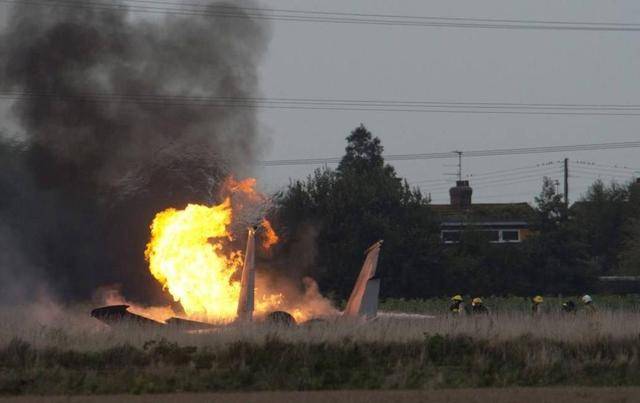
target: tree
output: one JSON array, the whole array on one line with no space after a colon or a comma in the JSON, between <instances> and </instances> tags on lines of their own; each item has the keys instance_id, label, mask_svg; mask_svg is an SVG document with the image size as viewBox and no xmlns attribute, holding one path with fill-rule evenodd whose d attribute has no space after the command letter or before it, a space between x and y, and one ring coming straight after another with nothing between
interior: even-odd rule
<instances>
[{"instance_id":1,"label":"tree","mask_svg":"<svg viewBox=\"0 0 640 403\"><path fill-rule=\"evenodd\" d=\"M627 232L627 237L623 243L623 247L619 257L620 265L620 273L627 275L640 275L640 219L634 219L628 223Z\"/></svg>"},{"instance_id":2,"label":"tree","mask_svg":"<svg viewBox=\"0 0 640 403\"><path fill-rule=\"evenodd\" d=\"M625 209L626 222L623 226L622 242L621 251L619 257L620 273L630 275L640 275L640 180L629 185L628 192L628 202Z\"/></svg>"},{"instance_id":3,"label":"tree","mask_svg":"<svg viewBox=\"0 0 640 403\"><path fill-rule=\"evenodd\" d=\"M375 137L362 124L352 131L350 135L346 138L348 144L346 148L346 152L339 165L337 171L341 174L366 174L372 171L377 171L383 169L387 171L387 174L395 177L395 170L390 166L384 164L384 159L382 155L384 149L379 138Z\"/></svg>"},{"instance_id":4,"label":"tree","mask_svg":"<svg viewBox=\"0 0 640 403\"><path fill-rule=\"evenodd\" d=\"M588 245L590 255L599 272L605 274L616 272L619 266L618 257L621 251L623 239L623 229L628 216L629 188L613 182L608 186L599 180L594 182L581 200L574 205L573 212L574 235Z\"/></svg>"},{"instance_id":5,"label":"tree","mask_svg":"<svg viewBox=\"0 0 640 403\"><path fill-rule=\"evenodd\" d=\"M537 219L535 223L538 231L546 231L555 229L567 215L566 206L561 195L557 193L555 183L551 178L545 176L543 179L543 183L541 193L535 198L536 206Z\"/></svg>"},{"instance_id":6,"label":"tree","mask_svg":"<svg viewBox=\"0 0 640 403\"><path fill-rule=\"evenodd\" d=\"M536 199L536 214L535 233L523 243L524 258L521 267L523 278L522 282L528 285L530 292L563 293L580 293L592 286L594 279L594 271L587 252L587 246L576 234L574 223L561 195L557 194L554 183L550 178L545 177L540 195Z\"/></svg>"},{"instance_id":7,"label":"tree","mask_svg":"<svg viewBox=\"0 0 640 403\"><path fill-rule=\"evenodd\" d=\"M379 139L372 134L361 124L348 136L345 154L336 170L325 169L317 171L304 181L295 181L283 192L276 197L277 220L291 245L312 227L317 247L312 273L323 289L333 291L337 298L346 298L351 290L363 260L363 250L379 239L384 239L378 274L383 277L382 294L388 296L429 296L439 284L436 267L439 242L436 224L433 220L427 201L418 190L412 189L398 177L393 167L384 163L383 148Z\"/></svg>"}]
</instances>

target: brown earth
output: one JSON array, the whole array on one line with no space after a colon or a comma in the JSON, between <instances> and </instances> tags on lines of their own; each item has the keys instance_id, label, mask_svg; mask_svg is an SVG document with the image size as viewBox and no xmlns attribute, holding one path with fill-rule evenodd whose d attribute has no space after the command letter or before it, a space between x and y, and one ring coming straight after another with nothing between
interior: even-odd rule
<instances>
[{"instance_id":1,"label":"brown earth","mask_svg":"<svg viewBox=\"0 0 640 403\"><path fill-rule=\"evenodd\" d=\"M388 402L429 403L479 403L483 402L500 403L623 403L640 402L640 388L596 388L563 387L559 388L516 388L494 389L469 389L422 391L349 391L283 392L229 393L195 394L148 395L143 396L121 395L114 396L38 397L20 397L0 398L2 403L153 403L176 403L180 402L209 403L266 403L277 402L292 403L296 402L311 403L384 403Z\"/></svg>"}]
</instances>

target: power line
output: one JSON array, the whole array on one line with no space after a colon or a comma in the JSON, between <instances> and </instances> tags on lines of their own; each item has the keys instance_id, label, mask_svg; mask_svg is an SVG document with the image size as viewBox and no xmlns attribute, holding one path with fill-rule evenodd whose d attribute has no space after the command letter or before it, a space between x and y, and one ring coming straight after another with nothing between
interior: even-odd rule
<instances>
[{"instance_id":1,"label":"power line","mask_svg":"<svg viewBox=\"0 0 640 403\"><path fill-rule=\"evenodd\" d=\"M542 177L534 177L530 178L520 179L516 181L494 184L489 184L485 186L482 187L483 189L514 184L525 183L540 181L542 180ZM437 190L429 189L425 189L425 191L428 191L434 193L444 192L447 190L445 189Z\"/></svg>"},{"instance_id":2,"label":"power line","mask_svg":"<svg viewBox=\"0 0 640 403\"><path fill-rule=\"evenodd\" d=\"M626 173L613 173L609 172L593 171L579 169L577 168L573 168L572 171L574 171L578 173L583 175L600 176L616 177L621 178L631 178L635 176L632 172Z\"/></svg>"},{"instance_id":3,"label":"power line","mask_svg":"<svg viewBox=\"0 0 640 403\"><path fill-rule=\"evenodd\" d=\"M634 148L640 148L640 141L631 141L627 142L557 146L535 147L465 151L464 152L465 157L480 157L552 153L563 152L588 151ZM287 159L263 161L257 163L261 166L281 166L304 165L317 165L339 163L342 157L329 157L323 158ZM434 159L453 158L458 155L453 152L439 152L437 153L407 154L393 154L384 156L385 160L390 161L425 160Z\"/></svg>"},{"instance_id":4,"label":"power line","mask_svg":"<svg viewBox=\"0 0 640 403\"><path fill-rule=\"evenodd\" d=\"M573 164L571 169L577 170L581 170L595 172L601 173L600 172L619 174L619 175L632 174L635 172L640 172L640 171L635 171L631 169L619 170L603 167L592 166L580 164Z\"/></svg>"},{"instance_id":5,"label":"power line","mask_svg":"<svg viewBox=\"0 0 640 403\"><path fill-rule=\"evenodd\" d=\"M542 178L543 176L561 172L558 168L552 168L554 169L549 169L537 172L523 172L518 175L514 175L502 177L481 179L476 181L470 182L473 184L477 184L481 185L487 183L491 183L503 181L508 181L514 179L518 179L519 177L523 177L536 176Z\"/></svg>"},{"instance_id":6,"label":"power line","mask_svg":"<svg viewBox=\"0 0 640 403\"><path fill-rule=\"evenodd\" d=\"M43 1L33 0L0 0L5 3L16 3L40 6L109 10L125 10L138 13L169 14L192 16L204 16L228 18L259 19L277 21L393 26L490 29L545 30L568 31L592 31L633 32L640 31L640 24L634 23L600 22L585 22L542 20L499 19L456 17L437 17L379 14L313 11L223 6L219 5L200 5L192 3L176 3L164 1L130 0L128 5L109 2L87 1L82 2L54 0Z\"/></svg>"},{"instance_id":7,"label":"power line","mask_svg":"<svg viewBox=\"0 0 640 403\"><path fill-rule=\"evenodd\" d=\"M549 176L553 174L562 174L558 171L549 172L532 174L527 175L484 182L475 182L470 185L476 189L480 189L489 188L497 186L502 186L512 184L524 183L534 181L541 181L545 176ZM426 186L420 187L430 192L443 192L448 190L453 184L447 186L440 186L430 187Z\"/></svg>"},{"instance_id":8,"label":"power line","mask_svg":"<svg viewBox=\"0 0 640 403\"><path fill-rule=\"evenodd\" d=\"M562 174L558 171L554 172L549 172L545 174L538 174L528 175L499 180L480 183L472 183L471 186L476 186L479 188L486 188L505 185L512 184L524 183L534 181L542 181L544 176L548 176L554 173L559 175ZM439 188L427 188L428 190L435 191L441 191L448 190L448 188L437 187Z\"/></svg>"},{"instance_id":9,"label":"power line","mask_svg":"<svg viewBox=\"0 0 640 403\"><path fill-rule=\"evenodd\" d=\"M636 172L640 172L640 168L635 168L619 164L613 165L602 164L590 161L579 160L577 161L572 161L571 164L582 166L580 167L585 167L601 169L615 171L622 171L627 172L631 171Z\"/></svg>"},{"instance_id":10,"label":"power line","mask_svg":"<svg viewBox=\"0 0 640 403\"><path fill-rule=\"evenodd\" d=\"M596 169L592 169L575 166L573 166L572 169L573 171L586 173L601 174L614 175L622 177L628 177L633 176L635 172L633 171L622 172L605 170L601 168Z\"/></svg>"},{"instance_id":11,"label":"power line","mask_svg":"<svg viewBox=\"0 0 640 403\"><path fill-rule=\"evenodd\" d=\"M432 17L390 14L374 14L343 12L332 12L304 10L282 9L251 7L243 7L216 5L215 8L220 8L235 9L239 8L246 10L265 12L279 12L301 14L334 15L368 17L393 18L406 18L410 19L439 20L464 21L495 22L522 23L546 23L571 24L609 25L614 24L624 26L632 26L638 24L620 23L583 22L531 20L501 19L466 18L456 17ZM199 7L210 6L200 3L179 3L166 1L150 0L128 0L127 3L142 3L163 4L181 6L188 6Z\"/></svg>"},{"instance_id":12,"label":"power line","mask_svg":"<svg viewBox=\"0 0 640 403\"><path fill-rule=\"evenodd\" d=\"M46 92L28 92L0 91L0 99L24 101L36 98L48 98L54 101L63 101L87 103L132 103L138 105L145 105L165 107L175 106L194 107L304 110L395 112L485 114L537 115L602 116L640 116L640 105L588 104L542 104L479 102L408 101L355 100L296 98L215 97L204 97L163 94L110 94L106 93L62 94Z\"/></svg>"},{"instance_id":13,"label":"power line","mask_svg":"<svg viewBox=\"0 0 640 403\"><path fill-rule=\"evenodd\" d=\"M202 102L218 102L217 106L249 106L248 102L262 102L273 103L288 102L292 98L243 98L221 97L193 97L177 95L170 95L148 94L144 95L100 93L69 95L41 92L0 92L0 98L21 100L34 98L47 97L63 100L69 100L83 102L127 102L161 104L175 104L175 100L179 100L179 105L183 105L187 102L197 106ZM623 142L619 143L592 144L565 146L539 147L512 149L480 150L463 152L466 157L477 157L560 152L629 148L640 147L640 142ZM259 164L265 166L326 164L340 162L340 157L265 161ZM446 152L444 153L409 154L388 155L384 157L388 160L397 161L448 158L457 156L459 152ZM440 104L453 105L506 105L519 107L525 105L550 106L555 107L581 104L525 104L503 103L447 103L443 102ZM338 103L371 102L382 103L386 101L315 100L307 99L293 99L299 102L327 103L332 102ZM585 104L581 107L611 107L614 105L591 105ZM624 108L640 108L638 105L625 105ZM435 104L438 102L422 102L422 104ZM387 101L386 104L392 104L400 101ZM491 172L483 175L490 176Z\"/></svg>"},{"instance_id":14,"label":"power line","mask_svg":"<svg viewBox=\"0 0 640 403\"><path fill-rule=\"evenodd\" d=\"M590 181L590 184L586 184L585 186L589 186L595 181L601 179L606 179L610 181L614 181L619 183L623 183L627 182L632 179L630 178L621 178L617 176L605 175L594 175L588 176L576 175L572 175L571 178L576 179L580 179L588 181Z\"/></svg>"},{"instance_id":15,"label":"power line","mask_svg":"<svg viewBox=\"0 0 640 403\"><path fill-rule=\"evenodd\" d=\"M445 179L429 179L425 180L422 180L409 182L410 185L422 184L435 183L441 183L446 182L444 183L449 183L449 181Z\"/></svg>"},{"instance_id":16,"label":"power line","mask_svg":"<svg viewBox=\"0 0 640 403\"><path fill-rule=\"evenodd\" d=\"M196 102L215 102L219 101L242 102L298 103L347 105L356 104L364 104L380 106L396 105L405 106L455 106L480 107L484 106L495 107L556 109L562 108L573 109L603 109L626 110L640 110L640 104L608 104L560 103L532 103L510 102L485 102L435 101L388 100L372 99L345 99L323 98L297 98L275 97L223 97L195 96L168 94L142 94L120 93L90 93L62 94L51 92L19 91L3 91L2 94L29 97L50 97L68 99L100 98L120 100L129 100L133 101L150 99L191 101Z\"/></svg>"},{"instance_id":17,"label":"power line","mask_svg":"<svg viewBox=\"0 0 640 403\"><path fill-rule=\"evenodd\" d=\"M490 177L471 181L471 186L477 185L482 186L486 184L493 183L500 183L515 180L522 178L536 177L541 178L547 175L558 173L560 173L559 169L557 167L553 168L548 168L544 170L540 171L522 172L515 172L511 175L500 177ZM437 185L438 189L439 188L445 185Z\"/></svg>"},{"instance_id":18,"label":"power line","mask_svg":"<svg viewBox=\"0 0 640 403\"><path fill-rule=\"evenodd\" d=\"M520 175L524 174L524 172L518 172L525 170L533 172L534 171L545 170L555 163L553 162L547 162L538 164L501 170L486 172L478 174L470 174L465 177L473 182L471 183L480 183L485 180L505 178L506 179L511 176ZM437 186L442 185L440 186L450 185L454 181L445 179L425 179L423 180L409 181L409 185Z\"/></svg>"},{"instance_id":19,"label":"power line","mask_svg":"<svg viewBox=\"0 0 640 403\"><path fill-rule=\"evenodd\" d=\"M550 169L550 168L554 168L554 163L550 163L546 164L540 164L517 168L507 169L489 172L478 174L471 174L466 177L472 181L481 181L486 179L490 179L521 174L519 171L527 171L531 172Z\"/></svg>"},{"instance_id":20,"label":"power line","mask_svg":"<svg viewBox=\"0 0 640 403\"><path fill-rule=\"evenodd\" d=\"M544 163L513 168L486 172L481 173L477 174L470 174L466 176L471 179L478 177L488 176L492 176L496 174L506 173L510 173L516 171L523 170L536 169L545 166L554 164L554 162L547 162L549 163Z\"/></svg>"},{"instance_id":21,"label":"power line","mask_svg":"<svg viewBox=\"0 0 640 403\"><path fill-rule=\"evenodd\" d=\"M527 179L520 179L508 182L484 185L474 189L474 196L481 199L506 196L527 195L536 196L536 192L509 193L500 195L488 194L482 194L483 190L511 184L534 182L543 179L540 177L534 177ZM579 188L587 188L592 185L595 178L591 177L579 176L571 174L571 178L579 179L589 181L589 183L579 185L575 185ZM445 195L433 197L433 200L438 200L447 201L445 196ZM430 192L435 193L439 193L447 189L434 190L433 189L426 189Z\"/></svg>"}]
</instances>

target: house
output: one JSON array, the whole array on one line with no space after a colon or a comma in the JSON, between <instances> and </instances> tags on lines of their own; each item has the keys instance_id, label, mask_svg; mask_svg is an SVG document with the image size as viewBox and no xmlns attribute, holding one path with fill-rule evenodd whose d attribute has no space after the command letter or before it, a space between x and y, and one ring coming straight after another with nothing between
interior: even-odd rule
<instances>
[{"instance_id":1,"label":"house","mask_svg":"<svg viewBox=\"0 0 640 403\"><path fill-rule=\"evenodd\" d=\"M431 206L440 223L441 239L445 244L459 243L463 232L471 230L484 232L491 242L505 244L522 242L531 232L531 224L534 214L534 210L527 202L517 203L472 203L473 190L467 180L459 180L450 190L450 204L435 204Z\"/></svg>"}]
</instances>

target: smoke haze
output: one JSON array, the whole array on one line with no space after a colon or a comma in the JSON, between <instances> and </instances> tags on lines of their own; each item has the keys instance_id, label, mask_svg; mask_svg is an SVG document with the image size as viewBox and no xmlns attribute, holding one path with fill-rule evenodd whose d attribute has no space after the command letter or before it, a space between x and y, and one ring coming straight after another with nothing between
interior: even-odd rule
<instances>
[{"instance_id":1,"label":"smoke haze","mask_svg":"<svg viewBox=\"0 0 640 403\"><path fill-rule=\"evenodd\" d=\"M206 107L165 97L253 97L258 93L257 67L267 48L270 27L253 19L168 15L155 20L138 18L124 10L15 5L0 38L0 91L15 94L11 101L10 121L0 123L0 187L3 193L0 202L0 300L26 299L36 287L47 287L62 299L89 298L97 286L121 283L123 295L152 302L163 300L161 289L148 272L143 253L149 234L149 225L154 215L167 207L215 201L217 187L228 172L246 173L260 148L256 117L251 109ZM118 94L117 101L104 94Z\"/></svg>"}]
</instances>

